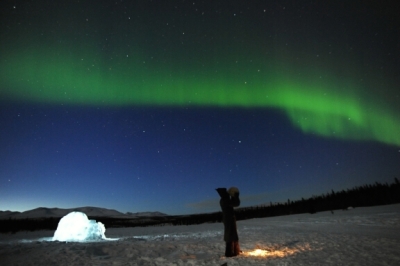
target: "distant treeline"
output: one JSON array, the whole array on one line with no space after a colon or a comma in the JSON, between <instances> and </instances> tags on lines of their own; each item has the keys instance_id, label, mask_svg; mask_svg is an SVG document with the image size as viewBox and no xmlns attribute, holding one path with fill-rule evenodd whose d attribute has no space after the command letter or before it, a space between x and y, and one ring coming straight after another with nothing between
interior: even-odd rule
<instances>
[{"instance_id":1,"label":"distant treeline","mask_svg":"<svg viewBox=\"0 0 400 266\"><path fill-rule=\"evenodd\" d=\"M318 196L314 196L310 198L293 201L289 199L284 203L271 203L268 205L240 208L235 210L237 220L278 216L294 214L307 213L313 214L317 212L327 211L346 210L350 207L364 207L400 203L400 185L399 180L395 177L395 182L391 184L386 183L382 184L378 182L374 184L366 185L336 192L332 190L331 192ZM126 218L90 217L89 218L103 223L106 228L148 226L181 225L186 225L221 222L222 216L221 212L175 216L144 217L132 219ZM51 230L56 230L60 218L20 219L10 219L0 220L0 233L14 233L18 231Z\"/></svg>"},{"instance_id":2,"label":"distant treeline","mask_svg":"<svg viewBox=\"0 0 400 266\"><path fill-rule=\"evenodd\" d=\"M361 186L337 192L333 190L329 193L318 196L314 196L310 198L293 201L289 199L284 203L271 203L267 206L262 206L245 208L237 211L236 216L238 220L260 217L268 217L295 214L306 213L313 214L317 212L340 210L349 210L347 208L376 206L400 203L400 185L399 180L395 177L395 182L391 184L386 183L382 184L378 182L374 184Z\"/></svg>"}]
</instances>

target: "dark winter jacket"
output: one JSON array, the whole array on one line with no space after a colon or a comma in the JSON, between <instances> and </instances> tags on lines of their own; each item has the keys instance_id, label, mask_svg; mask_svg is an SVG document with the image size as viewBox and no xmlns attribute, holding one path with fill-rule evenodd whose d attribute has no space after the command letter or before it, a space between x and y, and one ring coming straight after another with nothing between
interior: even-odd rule
<instances>
[{"instance_id":1,"label":"dark winter jacket","mask_svg":"<svg viewBox=\"0 0 400 266\"><path fill-rule=\"evenodd\" d=\"M239 193L237 193L232 197L228 194L227 190L219 188L217 190L220 196L221 196L220 203L223 215L223 219L222 219L224 226L224 241L228 242L235 241L239 241L238 237L236 224L236 220L234 211L233 207L238 207L240 204Z\"/></svg>"}]
</instances>

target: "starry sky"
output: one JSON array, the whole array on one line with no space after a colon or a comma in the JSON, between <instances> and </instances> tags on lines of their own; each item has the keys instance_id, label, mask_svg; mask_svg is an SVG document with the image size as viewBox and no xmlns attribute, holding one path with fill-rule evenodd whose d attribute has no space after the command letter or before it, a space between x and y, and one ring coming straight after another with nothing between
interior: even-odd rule
<instances>
[{"instance_id":1,"label":"starry sky","mask_svg":"<svg viewBox=\"0 0 400 266\"><path fill-rule=\"evenodd\" d=\"M271 1L143 1L98 1L4 0L0 7L0 210L23 211L39 207L67 208L93 206L115 209L122 212L160 211L169 214L186 214L219 211L218 198L215 188L237 186L241 192L242 207L304 198L375 182L393 182L400 174L400 23L396 11L399 5L396 1L307 1L303 0Z\"/></svg>"}]
</instances>

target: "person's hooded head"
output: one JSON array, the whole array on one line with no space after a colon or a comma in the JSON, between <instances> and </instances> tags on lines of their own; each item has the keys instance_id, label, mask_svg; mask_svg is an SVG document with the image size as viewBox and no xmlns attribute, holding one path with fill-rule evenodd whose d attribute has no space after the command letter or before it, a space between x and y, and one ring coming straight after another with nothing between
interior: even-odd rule
<instances>
[{"instance_id":1,"label":"person's hooded head","mask_svg":"<svg viewBox=\"0 0 400 266\"><path fill-rule=\"evenodd\" d=\"M233 187L229 188L228 192L231 197L238 197L239 195L239 189L236 187Z\"/></svg>"}]
</instances>

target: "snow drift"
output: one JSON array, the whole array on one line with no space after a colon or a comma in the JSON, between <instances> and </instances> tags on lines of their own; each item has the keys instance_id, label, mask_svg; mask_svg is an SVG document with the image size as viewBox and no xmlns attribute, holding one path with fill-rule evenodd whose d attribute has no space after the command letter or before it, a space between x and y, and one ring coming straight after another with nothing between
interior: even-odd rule
<instances>
[{"instance_id":1,"label":"snow drift","mask_svg":"<svg viewBox=\"0 0 400 266\"><path fill-rule=\"evenodd\" d=\"M55 231L21 231L14 234L0 234L0 257L1 265L25 266L30 265L121 265L162 266L166 265L191 266L227 265L231 266L290 265L324 266L349 265L373 266L380 265L400 265L400 255L398 250L400 245L400 204L360 208L345 211L339 210L332 212L328 211L314 214L303 214L243 220L237 222L240 244L243 253L236 257L228 258L224 257L225 243L223 239L223 223L206 223L197 225L133 227L127 228L107 228L108 236L119 240L113 241L62 242L50 241Z\"/></svg>"}]
</instances>

